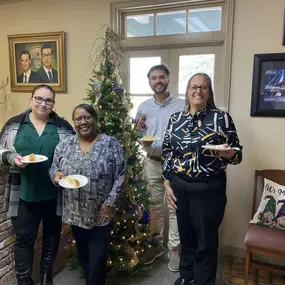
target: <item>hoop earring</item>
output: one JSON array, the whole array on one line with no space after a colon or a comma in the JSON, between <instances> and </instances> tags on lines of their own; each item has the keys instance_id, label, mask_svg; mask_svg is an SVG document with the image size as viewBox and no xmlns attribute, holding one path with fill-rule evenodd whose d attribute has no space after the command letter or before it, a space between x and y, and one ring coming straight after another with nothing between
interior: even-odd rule
<instances>
[{"instance_id":1,"label":"hoop earring","mask_svg":"<svg viewBox=\"0 0 285 285\"><path fill-rule=\"evenodd\" d=\"M53 106L52 110L55 114L56 112L56 108L54 107Z\"/></svg>"}]
</instances>

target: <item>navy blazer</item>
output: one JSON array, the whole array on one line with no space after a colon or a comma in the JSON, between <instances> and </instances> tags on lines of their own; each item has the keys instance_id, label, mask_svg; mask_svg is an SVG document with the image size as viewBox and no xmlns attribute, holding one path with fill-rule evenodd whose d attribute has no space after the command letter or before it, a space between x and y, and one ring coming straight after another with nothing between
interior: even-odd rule
<instances>
[{"instance_id":1,"label":"navy blazer","mask_svg":"<svg viewBox=\"0 0 285 285\"><path fill-rule=\"evenodd\" d=\"M31 70L30 78L29 76L29 81L26 83L40 83L40 79L37 73L36 73L32 71ZM17 77L17 83L23 83L23 81L24 73L21 74L21 75Z\"/></svg>"},{"instance_id":2,"label":"navy blazer","mask_svg":"<svg viewBox=\"0 0 285 285\"><path fill-rule=\"evenodd\" d=\"M52 74L53 78L52 82L49 79L43 67L43 65L37 72L40 81L38 82L43 83L58 83L58 74L57 70L56 70L52 68Z\"/></svg>"}]
</instances>

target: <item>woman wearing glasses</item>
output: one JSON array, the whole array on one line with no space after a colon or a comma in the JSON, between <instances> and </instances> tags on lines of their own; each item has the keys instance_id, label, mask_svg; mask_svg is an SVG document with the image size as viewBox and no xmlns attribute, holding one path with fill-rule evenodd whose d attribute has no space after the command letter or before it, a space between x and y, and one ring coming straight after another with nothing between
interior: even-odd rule
<instances>
[{"instance_id":1,"label":"woman wearing glasses","mask_svg":"<svg viewBox=\"0 0 285 285\"><path fill-rule=\"evenodd\" d=\"M10 174L8 186L5 193L4 210L8 212L6 216L11 217L14 230L16 236L15 251L15 267L18 284L25 285L34 284L31 277L34 251L34 246L40 222L42 221L43 227L41 269L41 285L52 285L52 266L58 251L61 229L61 196L57 189L51 181L47 171L51 166L55 148L61 139L73 134L73 130L70 124L52 111L55 103L55 92L49 85L40 85L34 88L30 101L30 109L19 115L9 119L3 128L0 135L0 165L11 165ZM22 162L23 156L33 154L45 155L48 159L42 162L33 164L27 164Z\"/></svg>"},{"instance_id":2,"label":"woman wearing glasses","mask_svg":"<svg viewBox=\"0 0 285 285\"><path fill-rule=\"evenodd\" d=\"M97 125L97 114L93 107L87 104L81 104L74 108L72 116L77 134L59 143L56 148L52 166L50 170L51 179L57 184L64 176L80 174L88 178L89 182L84 186L78 189L63 189L63 222L71 225L77 248L80 263L83 269L87 285L104 285L105 281L108 243L110 224L115 212L116 205L122 185L124 181L125 165L125 160L123 151L118 141L114 137L99 133Z\"/></svg>"},{"instance_id":3,"label":"woman wearing glasses","mask_svg":"<svg viewBox=\"0 0 285 285\"><path fill-rule=\"evenodd\" d=\"M169 202L176 210L181 243L180 276L176 281L174 285L186 285L194 283L196 285L214 285L216 276L218 243L218 230L223 218L226 202L226 177L225 170L228 164L239 164L242 159L242 150L233 121L229 114L216 108L210 77L202 72L191 77L188 82L186 94L186 106L184 111L172 115L164 138L162 157L164 184ZM204 149L206 144L215 149Z\"/></svg>"}]
</instances>

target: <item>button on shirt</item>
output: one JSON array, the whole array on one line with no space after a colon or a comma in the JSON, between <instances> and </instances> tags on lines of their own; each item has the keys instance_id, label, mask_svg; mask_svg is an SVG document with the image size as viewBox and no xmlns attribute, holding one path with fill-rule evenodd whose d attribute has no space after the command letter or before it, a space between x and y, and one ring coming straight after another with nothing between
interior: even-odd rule
<instances>
[{"instance_id":1,"label":"button on shirt","mask_svg":"<svg viewBox=\"0 0 285 285\"><path fill-rule=\"evenodd\" d=\"M240 146L239 140L234 123L231 116L226 112L208 107L203 110L199 111L193 116L187 111L180 112L172 115L169 122L163 144L162 156L163 174L164 178L171 181L171 175L174 173L183 177L208 177L213 176L224 170L228 164L237 164L241 162L242 158L242 146ZM206 144L212 144L217 145L227 143L236 152L231 160L225 158L219 157L217 151L207 150L201 147Z\"/></svg>"},{"instance_id":2,"label":"button on shirt","mask_svg":"<svg viewBox=\"0 0 285 285\"><path fill-rule=\"evenodd\" d=\"M55 148L59 141L59 137L56 126L54 125L52 119L47 123L40 137L38 134L29 117L30 111L26 111L25 119L19 130L15 139L14 147L19 154L23 156L32 154L31 153L44 155L48 157L48 160L40 163L30 164L25 167L20 169L21 179L20 198L25 201L30 202L36 202L51 199L57 196L57 189L51 181L48 171L52 163Z\"/></svg>"},{"instance_id":3,"label":"button on shirt","mask_svg":"<svg viewBox=\"0 0 285 285\"><path fill-rule=\"evenodd\" d=\"M143 115L146 118L143 125L141 126L139 130L143 135L152 136L159 138L160 139L154 142L150 147L144 147L144 149L148 154L156 156L161 156L163 138L167 127L170 116L175 113L183 110L184 106L184 100L180 99L180 98L169 95L162 103L156 101L154 97L147 100L140 105L137 112L136 118L137 122Z\"/></svg>"}]
</instances>

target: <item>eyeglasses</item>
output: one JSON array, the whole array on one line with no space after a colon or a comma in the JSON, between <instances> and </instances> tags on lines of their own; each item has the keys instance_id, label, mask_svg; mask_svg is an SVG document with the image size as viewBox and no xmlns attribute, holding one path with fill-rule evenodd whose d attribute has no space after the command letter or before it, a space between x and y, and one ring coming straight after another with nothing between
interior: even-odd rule
<instances>
[{"instance_id":1,"label":"eyeglasses","mask_svg":"<svg viewBox=\"0 0 285 285\"><path fill-rule=\"evenodd\" d=\"M94 117L88 116L81 116L83 117L78 117L73 119L75 123L75 124L79 124L83 121L81 120L84 119L84 121L89 123L92 119Z\"/></svg>"},{"instance_id":2,"label":"eyeglasses","mask_svg":"<svg viewBox=\"0 0 285 285\"><path fill-rule=\"evenodd\" d=\"M39 96L34 96L35 100L36 103L41 104L42 104L44 101L46 105L48 106L52 106L56 103L55 102L54 100L49 98L47 99L45 99Z\"/></svg>"},{"instance_id":3,"label":"eyeglasses","mask_svg":"<svg viewBox=\"0 0 285 285\"><path fill-rule=\"evenodd\" d=\"M52 56L52 54L50 53L46 54L42 54L42 57L47 58L51 58Z\"/></svg>"},{"instance_id":4,"label":"eyeglasses","mask_svg":"<svg viewBox=\"0 0 285 285\"><path fill-rule=\"evenodd\" d=\"M209 87L209 85L199 85L201 86L197 85L189 85L186 87L190 88L191 91L195 92L199 89L201 89L202 92L204 92L208 91Z\"/></svg>"}]
</instances>

